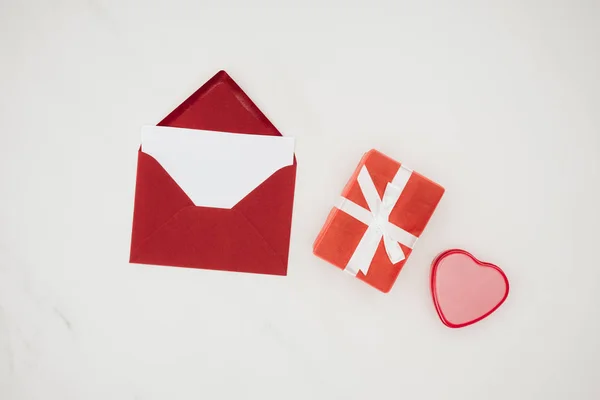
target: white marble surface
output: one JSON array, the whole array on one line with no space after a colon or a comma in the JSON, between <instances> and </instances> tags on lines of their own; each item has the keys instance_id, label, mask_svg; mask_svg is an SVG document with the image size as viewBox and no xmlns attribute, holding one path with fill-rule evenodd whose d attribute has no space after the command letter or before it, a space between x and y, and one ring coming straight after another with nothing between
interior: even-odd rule
<instances>
[{"instance_id":1,"label":"white marble surface","mask_svg":"<svg viewBox=\"0 0 600 400\"><path fill-rule=\"evenodd\" d=\"M0 399L421 399L600 399L600 268L597 256L600 195L600 11L598 1L459 1L303 1L295 7L266 1L1 0L0 15ZM156 122L220 68L227 70L285 134L296 136L299 165L289 276L285 278L129 265L128 256L139 127ZM375 146L446 186L446 196L391 293L385 296L311 256L311 245L329 209L362 153ZM429 262L439 251L459 245L503 267L513 284L508 302L489 319L468 329L450 330L438 321L428 291Z\"/></svg>"}]
</instances>

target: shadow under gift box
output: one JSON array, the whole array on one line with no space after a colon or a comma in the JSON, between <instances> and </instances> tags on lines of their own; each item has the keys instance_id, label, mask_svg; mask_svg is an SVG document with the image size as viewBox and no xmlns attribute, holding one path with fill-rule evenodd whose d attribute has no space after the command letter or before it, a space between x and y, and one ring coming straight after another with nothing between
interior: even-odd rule
<instances>
[{"instance_id":1,"label":"shadow under gift box","mask_svg":"<svg viewBox=\"0 0 600 400\"><path fill-rule=\"evenodd\" d=\"M390 291L413 248L426 226L443 195L444 188L423 176L403 166L398 162L376 150L371 150L364 155L357 168L342 192L340 203L332 209L313 246L313 254L350 273L379 290L386 293ZM394 255L392 243L397 247ZM380 210L389 208L387 213Z\"/></svg>"}]
</instances>

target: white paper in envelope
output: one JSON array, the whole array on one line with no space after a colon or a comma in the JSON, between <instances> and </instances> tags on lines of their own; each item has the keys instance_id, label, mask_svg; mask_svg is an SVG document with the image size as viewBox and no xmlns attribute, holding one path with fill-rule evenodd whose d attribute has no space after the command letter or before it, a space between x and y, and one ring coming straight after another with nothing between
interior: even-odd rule
<instances>
[{"instance_id":1,"label":"white paper in envelope","mask_svg":"<svg viewBox=\"0 0 600 400\"><path fill-rule=\"evenodd\" d=\"M144 126L142 130L142 152L151 156L162 166L193 202L197 206L230 209L248 194L278 170L293 163L294 155L294 139L289 137L243 134L157 126Z\"/></svg>"}]
</instances>

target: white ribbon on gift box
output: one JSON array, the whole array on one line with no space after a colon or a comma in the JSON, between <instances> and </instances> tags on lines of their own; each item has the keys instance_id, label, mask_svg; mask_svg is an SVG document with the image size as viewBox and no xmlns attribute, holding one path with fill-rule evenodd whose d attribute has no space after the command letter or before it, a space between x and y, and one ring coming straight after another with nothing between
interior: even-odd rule
<instances>
[{"instance_id":1,"label":"white ribbon on gift box","mask_svg":"<svg viewBox=\"0 0 600 400\"><path fill-rule=\"evenodd\" d=\"M413 171L405 167L401 166L391 182L387 184L382 200L380 197L367 168L363 165L358 175L357 180L369 208L368 210L346 198L341 198L337 208L367 225L368 227L345 268L347 272L355 276L360 270L366 275L379 245L379 241L383 240L386 252L391 262L395 264L405 259L406 256L399 243L412 249L417 240L416 236L389 222L389 217Z\"/></svg>"}]
</instances>

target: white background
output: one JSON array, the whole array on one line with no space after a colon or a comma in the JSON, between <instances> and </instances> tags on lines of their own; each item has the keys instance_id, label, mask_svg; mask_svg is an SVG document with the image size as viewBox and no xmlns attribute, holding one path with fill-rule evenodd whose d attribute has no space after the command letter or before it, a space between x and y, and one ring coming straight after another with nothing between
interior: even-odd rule
<instances>
[{"instance_id":1,"label":"white background","mask_svg":"<svg viewBox=\"0 0 600 400\"><path fill-rule=\"evenodd\" d=\"M399 1L305 1L285 7L284 1L154 1L142 0L32 1L0 0L0 399L8 399L521 399L600 399L600 266L598 259L600 184L600 4L596 1L403 2ZM226 69L283 133L297 138L298 175L289 274L286 278L127 264L140 126L157 122L221 68ZM312 256L310 248L329 210L362 154L374 146L446 187L446 195L391 293L384 295ZM504 268L512 284L508 301L486 321L454 331L441 324L433 308L428 285L430 262L439 251L460 246Z\"/></svg>"}]
</instances>

